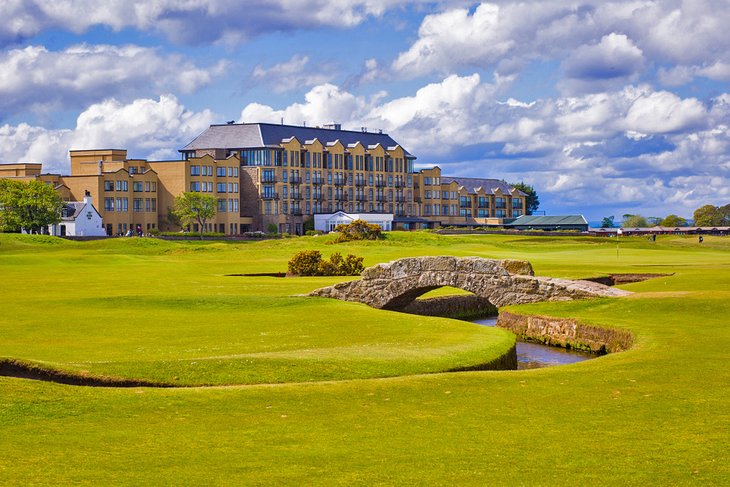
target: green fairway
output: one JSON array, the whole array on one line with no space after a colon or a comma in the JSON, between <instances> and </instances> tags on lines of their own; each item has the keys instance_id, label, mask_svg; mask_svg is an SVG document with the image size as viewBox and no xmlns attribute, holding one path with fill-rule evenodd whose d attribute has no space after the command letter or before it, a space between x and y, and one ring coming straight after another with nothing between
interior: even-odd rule
<instances>
[{"instance_id":1,"label":"green fairway","mask_svg":"<svg viewBox=\"0 0 730 487\"><path fill-rule=\"evenodd\" d=\"M730 379L730 238L707 237L701 246L695 238L661 237L654 243L642 238L613 239L494 236L448 236L395 232L384 241L330 245L326 236L249 243L171 242L148 239L122 239L82 243L0 234L0 272L3 290L0 324L0 356L88 374L139 378L185 385L213 384L217 387L151 388L90 388L0 377L0 485L119 484L144 485L587 485L725 485L729 483ZM304 249L358 254L370 265L408 256L449 255L531 260L537 275L574 278L621 273L662 273L671 275L621 287L635 292L631 297L510 307L511 311L576 318L586 323L629 329L637 336L633 349L572 365L525 371L440 372L468 366L503 353L513 341L510 334L448 319L418 317L371 309L361 305L298 296L345 278L232 277L225 274L281 272L294 252Z\"/></svg>"}]
</instances>

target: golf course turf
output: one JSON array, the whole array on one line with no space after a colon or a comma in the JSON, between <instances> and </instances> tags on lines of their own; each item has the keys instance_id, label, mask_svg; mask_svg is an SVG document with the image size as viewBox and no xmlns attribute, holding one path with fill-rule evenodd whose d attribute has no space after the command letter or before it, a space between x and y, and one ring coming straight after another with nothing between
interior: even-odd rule
<instances>
[{"instance_id":1,"label":"golf course turf","mask_svg":"<svg viewBox=\"0 0 730 487\"><path fill-rule=\"evenodd\" d=\"M177 242L135 238L75 243L48 237L0 235L0 267L3 289L0 323L0 359L18 360L74 374L139 379L184 387L96 388L0 376L0 485L118 484L147 485L446 485L727 484L730 419L730 325L730 238L706 237L703 244L686 237L609 239L577 237L456 236L392 232L381 242L330 244L330 237L307 237L257 242ZM498 357L511 347L515 338L507 332L448 319L413 316L371 309L358 304L302 297L311 290L349 278L293 278L226 276L285 271L288 258L303 248L365 256L365 266L409 256L444 255L529 259L538 275L580 279L623 273L673 274L620 287L635 292L629 297L508 307L516 313L575 318L587 324L631 330L636 339L632 349L576 364L538 370L447 372Z\"/></svg>"}]
</instances>

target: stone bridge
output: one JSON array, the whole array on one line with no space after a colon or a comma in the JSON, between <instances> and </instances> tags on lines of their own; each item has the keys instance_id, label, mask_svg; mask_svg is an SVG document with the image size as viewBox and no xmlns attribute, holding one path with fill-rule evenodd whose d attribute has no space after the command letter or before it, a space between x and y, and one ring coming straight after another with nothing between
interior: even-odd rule
<instances>
[{"instance_id":1,"label":"stone bridge","mask_svg":"<svg viewBox=\"0 0 730 487\"><path fill-rule=\"evenodd\" d=\"M576 281L546 277L535 277L530 262L513 260L497 260L474 257L461 258L446 256L405 258L367 268L362 273L362 278L315 290L309 295L364 303L379 309L402 310L420 296L439 287L448 286L468 291L497 307L506 305L550 301L562 301L602 296L617 297L631 294L630 292L587 281Z\"/></svg>"}]
</instances>

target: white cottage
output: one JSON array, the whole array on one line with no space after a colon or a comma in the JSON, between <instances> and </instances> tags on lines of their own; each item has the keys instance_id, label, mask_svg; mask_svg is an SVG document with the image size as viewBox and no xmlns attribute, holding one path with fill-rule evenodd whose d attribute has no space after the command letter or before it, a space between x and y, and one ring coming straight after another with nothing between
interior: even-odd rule
<instances>
[{"instance_id":1,"label":"white cottage","mask_svg":"<svg viewBox=\"0 0 730 487\"><path fill-rule=\"evenodd\" d=\"M102 217L92 203L92 197L87 194L82 202L67 202L62 210L61 219L61 223L49 226L49 234L56 236L105 236L106 233L103 227Z\"/></svg>"},{"instance_id":2,"label":"white cottage","mask_svg":"<svg viewBox=\"0 0 730 487\"><path fill-rule=\"evenodd\" d=\"M380 226L383 231L388 231L392 230L393 215L382 213L372 213L352 214L340 211L330 214L314 214L314 226L315 230L326 232L331 232L340 224L349 224L356 220L363 220L371 224L376 224Z\"/></svg>"}]
</instances>

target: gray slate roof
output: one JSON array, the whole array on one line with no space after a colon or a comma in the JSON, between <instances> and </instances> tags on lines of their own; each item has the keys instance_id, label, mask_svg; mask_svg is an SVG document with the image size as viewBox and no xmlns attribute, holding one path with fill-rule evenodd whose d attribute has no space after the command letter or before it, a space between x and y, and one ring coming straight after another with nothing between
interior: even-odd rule
<instances>
[{"instance_id":1,"label":"gray slate roof","mask_svg":"<svg viewBox=\"0 0 730 487\"><path fill-rule=\"evenodd\" d=\"M83 201L81 202L66 202L62 211L62 220L67 221L73 221L78 215L85 205Z\"/></svg>"},{"instance_id":2,"label":"gray slate roof","mask_svg":"<svg viewBox=\"0 0 730 487\"><path fill-rule=\"evenodd\" d=\"M587 220L581 215L546 216L525 215L519 217L511 223L504 225L507 226L544 226L567 225L588 225Z\"/></svg>"},{"instance_id":3,"label":"gray slate roof","mask_svg":"<svg viewBox=\"0 0 730 487\"><path fill-rule=\"evenodd\" d=\"M470 194L475 194L477 189L481 187L486 193L491 194L498 188L503 194L510 194L512 187L507 183L503 181L495 179L472 178L464 177L455 177L441 176L441 184L449 184L454 181L460 186L465 187ZM522 196L527 196L524 192L518 190L518 193Z\"/></svg>"},{"instance_id":4,"label":"gray slate roof","mask_svg":"<svg viewBox=\"0 0 730 487\"><path fill-rule=\"evenodd\" d=\"M250 149L270 147L279 147L283 139L295 137L301 142L317 139L324 145L338 140L345 146L359 142L366 147L381 144L386 150L399 144L387 134L357 131L337 130L322 128L263 123L245 123L243 124L228 124L212 125L188 144L179 150L183 151L205 149ZM414 157L404 148L407 157Z\"/></svg>"}]
</instances>

